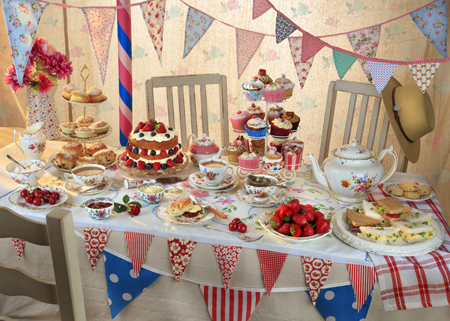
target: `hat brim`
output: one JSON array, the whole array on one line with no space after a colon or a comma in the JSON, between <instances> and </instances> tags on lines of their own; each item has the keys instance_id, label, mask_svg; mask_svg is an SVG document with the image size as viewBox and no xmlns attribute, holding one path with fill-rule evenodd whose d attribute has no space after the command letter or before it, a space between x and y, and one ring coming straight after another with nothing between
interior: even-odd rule
<instances>
[{"instance_id":1,"label":"hat brim","mask_svg":"<svg viewBox=\"0 0 450 321\"><path fill-rule=\"evenodd\" d=\"M388 83L385 87L382 92L382 96L385 107L386 113L390 121L391 126L400 145L405 155L410 162L416 163L419 157L420 153L420 139L419 139L412 143L408 142L402 133L397 122L393 111L392 92L394 88L403 86L393 77L391 77Z\"/></svg>"}]
</instances>

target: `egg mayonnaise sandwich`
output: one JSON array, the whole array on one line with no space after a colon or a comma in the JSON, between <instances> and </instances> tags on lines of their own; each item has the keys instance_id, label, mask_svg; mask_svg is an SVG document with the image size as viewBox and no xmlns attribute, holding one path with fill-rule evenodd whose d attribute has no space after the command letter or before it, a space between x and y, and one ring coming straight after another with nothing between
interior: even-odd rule
<instances>
[{"instance_id":1,"label":"egg mayonnaise sandwich","mask_svg":"<svg viewBox=\"0 0 450 321\"><path fill-rule=\"evenodd\" d=\"M401 238L408 243L413 243L434 237L435 232L434 228L430 225L426 224L405 222L393 222L391 225L396 228L399 228L400 230L398 233Z\"/></svg>"},{"instance_id":2,"label":"egg mayonnaise sandwich","mask_svg":"<svg viewBox=\"0 0 450 321\"><path fill-rule=\"evenodd\" d=\"M400 228L396 227L376 227L362 226L359 228L361 232L356 235L363 239L379 244L387 245L396 242L399 237Z\"/></svg>"}]
</instances>

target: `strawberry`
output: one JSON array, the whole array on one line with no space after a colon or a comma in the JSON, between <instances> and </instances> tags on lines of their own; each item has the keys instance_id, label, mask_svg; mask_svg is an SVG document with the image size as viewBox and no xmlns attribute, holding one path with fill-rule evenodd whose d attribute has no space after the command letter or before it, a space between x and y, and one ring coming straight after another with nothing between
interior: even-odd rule
<instances>
[{"instance_id":1,"label":"strawberry","mask_svg":"<svg viewBox=\"0 0 450 321\"><path fill-rule=\"evenodd\" d=\"M154 170L158 170L161 169L161 164L158 162L154 163L153 164L153 168Z\"/></svg>"},{"instance_id":2,"label":"strawberry","mask_svg":"<svg viewBox=\"0 0 450 321\"><path fill-rule=\"evenodd\" d=\"M146 124L142 129L143 132L153 131L154 129L153 125L150 122Z\"/></svg>"},{"instance_id":3,"label":"strawberry","mask_svg":"<svg viewBox=\"0 0 450 321\"><path fill-rule=\"evenodd\" d=\"M279 227L277 231L278 233L290 236L291 234L290 235L290 230L291 224L289 223L284 223L283 225Z\"/></svg>"},{"instance_id":4,"label":"strawberry","mask_svg":"<svg viewBox=\"0 0 450 321\"><path fill-rule=\"evenodd\" d=\"M147 156L148 152L147 150L141 150L140 154L143 156Z\"/></svg>"},{"instance_id":5,"label":"strawberry","mask_svg":"<svg viewBox=\"0 0 450 321\"><path fill-rule=\"evenodd\" d=\"M179 154L175 159L175 162L180 164L183 163L183 156L182 158Z\"/></svg>"},{"instance_id":6,"label":"strawberry","mask_svg":"<svg viewBox=\"0 0 450 321\"><path fill-rule=\"evenodd\" d=\"M126 168L127 167L131 167L133 163L133 159L129 158L125 163Z\"/></svg>"},{"instance_id":7,"label":"strawberry","mask_svg":"<svg viewBox=\"0 0 450 321\"><path fill-rule=\"evenodd\" d=\"M168 155L166 151L164 150L162 150L159 155L162 157L167 157Z\"/></svg>"},{"instance_id":8,"label":"strawberry","mask_svg":"<svg viewBox=\"0 0 450 321\"><path fill-rule=\"evenodd\" d=\"M171 168L176 165L174 164L173 160L168 160L166 163L166 164L168 168Z\"/></svg>"},{"instance_id":9,"label":"strawberry","mask_svg":"<svg viewBox=\"0 0 450 321\"><path fill-rule=\"evenodd\" d=\"M137 169L140 170L144 170L146 169L146 165L144 161L138 161L137 165Z\"/></svg>"},{"instance_id":10,"label":"strawberry","mask_svg":"<svg viewBox=\"0 0 450 321\"><path fill-rule=\"evenodd\" d=\"M158 133L166 133L167 131L164 125L165 124L159 123L156 125L155 126L155 131Z\"/></svg>"},{"instance_id":11,"label":"strawberry","mask_svg":"<svg viewBox=\"0 0 450 321\"><path fill-rule=\"evenodd\" d=\"M279 216L273 216L273 217L269 219L270 226L275 230L277 230L283 223L283 222Z\"/></svg>"},{"instance_id":12,"label":"strawberry","mask_svg":"<svg viewBox=\"0 0 450 321\"><path fill-rule=\"evenodd\" d=\"M286 204L294 213L298 213L299 212L301 208L300 209L300 204L298 199L292 199Z\"/></svg>"},{"instance_id":13,"label":"strawberry","mask_svg":"<svg viewBox=\"0 0 450 321\"><path fill-rule=\"evenodd\" d=\"M319 211L314 211L314 215L316 218L316 222L317 220L317 219L321 218L323 219L325 217L323 213Z\"/></svg>"},{"instance_id":14,"label":"strawberry","mask_svg":"<svg viewBox=\"0 0 450 321\"><path fill-rule=\"evenodd\" d=\"M315 222L316 218L314 215L314 212L312 208L307 208L307 209L303 211L302 216L303 214L306 218L308 222L313 223Z\"/></svg>"},{"instance_id":15,"label":"strawberry","mask_svg":"<svg viewBox=\"0 0 450 321\"><path fill-rule=\"evenodd\" d=\"M307 224L307 220L305 216L300 214L294 214L292 217L292 222L300 226L303 226Z\"/></svg>"},{"instance_id":16,"label":"strawberry","mask_svg":"<svg viewBox=\"0 0 450 321\"><path fill-rule=\"evenodd\" d=\"M330 222L326 219L322 218L318 218L316 222L315 231L318 234L324 233L328 231L330 227Z\"/></svg>"},{"instance_id":17,"label":"strawberry","mask_svg":"<svg viewBox=\"0 0 450 321\"><path fill-rule=\"evenodd\" d=\"M179 149L178 146L175 146L173 149L175 154Z\"/></svg>"},{"instance_id":18,"label":"strawberry","mask_svg":"<svg viewBox=\"0 0 450 321\"><path fill-rule=\"evenodd\" d=\"M310 225L305 225L303 228L303 234L301 234L305 237L314 235L314 230L312 226Z\"/></svg>"},{"instance_id":19,"label":"strawberry","mask_svg":"<svg viewBox=\"0 0 450 321\"><path fill-rule=\"evenodd\" d=\"M278 209L272 212L272 216L279 216L279 212L280 212Z\"/></svg>"},{"instance_id":20,"label":"strawberry","mask_svg":"<svg viewBox=\"0 0 450 321\"><path fill-rule=\"evenodd\" d=\"M125 161L125 159L127 155L127 153L123 153L120 159L123 161Z\"/></svg>"},{"instance_id":21,"label":"strawberry","mask_svg":"<svg viewBox=\"0 0 450 321\"><path fill-rule=\"evenodd\" d=\"M292 224L290 228L290 233L292 237L300 237L302 234L302 230L300 226L293 224Z\"/></svg>"},{"instance_id":22,"label":"strawberry","mask_svg":"<svg viewBox=\"0 0 450 321\"><path fill-rule=\"evenodd\" d=\"M313 209L313 206L310 204L306 204L302 206L306 207L304 208L309 208Z\"/></svg>"},{"instance_id":23,"label":"strawberry","mask_svg":"<svg viewBox=\"0 0 450 321\"><path fill-rule=\"evenodd\" d=\"M139 122L136 128L135 129L135 130L139 130L143 128L145 126L144 122Z\"/></svg>"},{"instance_id":24,"label":"strawberry","mask_svg":"<svg viewBox=\"0 0 450 321\"><path fill-rule=\"evenodd\" d=\"M292 210L285 205L283 204L279 208L278 207L279 213L280 218L286 221L290 221L290 218L293 214ZM286 215L288 218L285 219Z\"/></svg>"},{"instance_id":25,"label":"strawberry","mask_svg":"<svg viewBox=\"0 0 450 321\"><path fill-rule=\"evenodd\" d=\"M154 119L149 119L148 123L157 124L158 122Z\"/></svg>"},{"instance_id":26,"label":"strawberry","mask_svg":"<svg viewBox=\"0 0 450 321\"><path fill-rule=\"evenodd\" d=\"M126 151L131 152L133 148L131 145L127 145L129 146L126 146Z\"/></svg>"}]
</instances>

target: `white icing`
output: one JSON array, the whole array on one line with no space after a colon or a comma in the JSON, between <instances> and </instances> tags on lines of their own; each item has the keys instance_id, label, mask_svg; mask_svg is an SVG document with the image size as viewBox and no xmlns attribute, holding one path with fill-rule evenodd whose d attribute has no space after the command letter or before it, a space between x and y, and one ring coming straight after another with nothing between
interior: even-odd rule
<instances>
[{"instance_id":1,"label":"white icing","mask_svg":"<svg viewBox=\"0 0 450 321\"><path fill-rule=\"evenodd\" d=\"M243 84L243 88L249 90L259 90L263 88L264 86L264 84L259 80L251 79Z\"/></svg>"},{"instance_id":2,"label":"white icing","mask_svg":"<svg viewBox=\"0 0 450 321\"><path fill-rule=\"evenodd\" d=\"M268 163L278 163L283 160L282 159L281 157L277 159L272 159L265 157L263 158L263 162Z\"/></svg>"},{"instance_id":3,"label":"white icing","mask_svg":"<svg viewBox=\"0 0 450 321\"><path fill-rule=\"evenodd\" d=\"M284 119L284 121L283 122L281 118L277 118L273 120L273 125L279 128L288 129L292 128L292 123L289 121Z\"/></svg>"},{"instance_id":4,"label":"white icing","mask_svg":"<svg viewBox=\"0 0 450 321\"><path fill-rule=\"evenodd\" d=\"M176 130L170 131L168 129L166 133L156 133L156 135L155 136L151 136L152 131L144 132L143 132L140 129L138 133L134 133L130 136L135 140L138 141L145 140L147 141L162 142L168 141L172 139L176 136L179 134ZM144 137L139 137L140 133L144 133ZM171 135L168 137L164 136L167 134Z\"/></svg>"},{"instance_id":5,"label":"white icing","mask_svg":"<svg viewBox=\"0 0 450 321\"><path fill-rule=\"evenodd\" d=\"M265 90L270 91L278 90L283 89L285 88L281 86L277 83L273 83L271 84L266 86L265 89Z\"/></svg>"},{"instance_id":6,"label":"white icing","mask_svg":"<svg viewBox=\"0 0 450 321\"><path fill-rule=\"evenodd\" d=\"M138 162L138 161L142 161L147 164L147 163L151 163L151 164L155 163L166 164L168 160L172 159L175 163L175 159L177 155L178 155L180 151L178 151L178 152L171 156L161 159L151 160L145 159L141 157L138 159L133 159L133 161Z\"/></svg>"},{"instance_id":7,"label":"white icing","mask_svg":"<svg viewBox=\"0 0 450 321\"><path fill-rule=\"evenodd\" d=\"M257 118L251 118L247 123L247 125L252 127L255 128L263 128L267 127L266 123L260 118L256 117Z\"/></svg>"},{"instance_id":8,"label":"white icing","mask_svg":"<svg viewBox=\"0 0 450 321\"><path fill-rule=\"evenodd\" d=\"M246 152L241 155L240 156L241 159L248 160L256 159L258 156L253 152L249 154L250 153Z\"/></svg>"}]
</instances>

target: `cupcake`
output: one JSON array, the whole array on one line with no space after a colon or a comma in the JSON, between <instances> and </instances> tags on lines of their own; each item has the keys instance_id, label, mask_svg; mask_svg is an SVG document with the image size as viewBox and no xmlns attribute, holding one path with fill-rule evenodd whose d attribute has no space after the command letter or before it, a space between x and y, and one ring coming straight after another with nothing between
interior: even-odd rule
<instances>
[{"instance_id":1,"label":"cupcake","mask_svg":"<svg viewBox=\"0 0 450 321\"><path fill-rule=\"evenodd\" d=\"M239 141L240 142L245 146L248 151L250 151L250 147L249 140L244 138L245 137L241 135L239 136L235 139L235 141Z\"/></svg>"},{"instance_id":2,"label":"cupcake","mask_svg":"<svg viewBox=\"0 0 450 321\"><path fill-rule=\"evenodd\" d=\"M292 130L297 130L300 122L300 118L293 112L286 112L280 116L287 120L291 122L292 124Z\"/></svg>"},{"instance_id":3,"label":"cupcake","mask_svg":"<svg viewBox=\"0 0 450 321\"><path fill-rule=\"evenodd\" d=\"M247 110L251 115L251 116L255 115L263 120L265 120L265 112L263 112L262 108L258 106L256 106L253 102L252 104Z\"/></svg>"},{"instance_id":4,"label":"cupcake","mask_svg":"<svg viewBox=\"0 0 450 321\"><path fill-rule=\"evenodd\" d=\"M245 127L246 131L248 135L248 136L253 137L261 138L265 136L267 132L268 127L266 123L260 118L255 115L254 114L250 120L249 119Z\"/></svg>"},{"instance_id":5,"label":"cupcake","mask_svg":"<svg viewBox=\"0 0 450 321\"><path fill-rule=\"evenodd\" d=\"M282 145L289 141L286 139L287 140L282 140L274 139L271 143L270 141L270 146L273 146L277 148L277 151L281 153Z\"/></svg>"},{"instance_id":6,"label":"cupcake","mask_svg":"<svg viewBox=\"0 0 450 321\"><path fill-rule=\"evenodd\" d=\"M257 75L254 77L256 77L265 85L267 85L273 82L270 76L268 75L267 74L265 69L259 69L259 71Z\"/></svg>"},{"instance_id":7,"label":"cupcake","mask_svg":"<svg viewBox=\"0 0 450 321\"><path fill-rule=\"evenodd\" d=\"M291 122L283 118L277 118L273 120L270 133L271 135L284 137L284 136L288 137L293 127Z\"/></svg>"},{"instance_id":8,"label":"cupcake","mask_svg":"<svg viewBox=\"0 0 450 321\"><path fill-rule=\"evenodd\" d=\"M270 107L268 112L268 116L267 117L270 125L275 118L280 118L283 113L284 115L285 111L282 106L276 105L274 106L276 107Z\"/></svg>"},{"instance_id":9,"label":"cupcake","mask_svg":"<svg viewBox=\"0 0 450 321\"><path fill-rule=\"evenodd\" d=\"M249 101L259 101L262 99L262 95L264 90L264 83L263 83L256 77L255 77L244 83L241 87L243 94L245 99Z\"/></svg>"},{"instance_id":10,"label":"cupcake","mask_svg":"<svg viewBox=\"0 0 450 321\"><path fill-rule=\"evenodd\" d=\"M297 170L300 168L301 164L304 144L303 142L295 139L289 141L285 144L282 147L282 155L284 160L285 166L287 170Z\"/></svg>"},{"instance_id":11,"label":"cupcake","mask_svg":"<svg viewBox=\"0 0 450 321\"><path fill-rule=\"evenodd\" d=\"M259 154L263 155L265 151L265 139L257 139L259 140L252 139L251 142L251 150L256 153Z\"/></svg>"},{"instance_id":12,"label":"cupcake","mask_svg":"<svg viewBox=\"0 0 450 321\"><path fill-rule=\"evenodd\" d=\"M285 90L283 86L282 86L277 83L270 83L272 84L266 86L263 91L265 100L271 102L282 102L284 99L284 94Z\"/></svg>"},{"instance_id":13,"label":"cupcake","mask_svg":"<svg viewBox=\"0 0 450 321\"><path fill-rule=\"evenodd\" d=\"M230 145L228 148L228 160L229 162L237 164L239 162L238 157L240 155L247 151L247 149L240 141L236 141L232 143L230 143Z\"/></svg>"},{"instance_id":14,"label":"cupcake","mask_svg":"<svg viewBox=\"0 0 450 321\"><path fill-rule=\"evenodd\" d=\"M247 172L251 172L256 170L259 169L259 156L258 156L254 153L244 152L244 153L238 156L239 161L239 165L243 171Z\"/></svg>"},{"instance_id":15,"label":"cupcake","mask_svg":"<svg viewBox=\"0 0 450 321\"><path fill-rule=\"evenodd\" d=\"M244 126L251 117L252 115L247 111L238 111L236 112L231 114L230 117L230 121L234 130L243 131L245 130Z\"/></svg>"},{"instance_id":16,"label":"cupcake","mask_svg":"<svg viewBox=\"0 0 450 321\"><path fill-rule=\"evenodd\" d=\"M276 171L278 171L284 169L284 165L283 158L281 154L282 153L278 153L275 147L270 147L270 151L266 153L263 158L263 169L267 170L270 174L276 174L275 170Z\"/></svg>"},{"instance_id":17,"label":"cupcake","mask_svg":"<svg viewBox=\"0 0 450 321\"><path fill-rule=\"evenodd\" d=\"M278 78L274 81L284 87L285 89L284 97L286 98L291 97L293 93L293 89L295 85L291 80L290 80L283 74L281 78Z\"/></svg>"}]
</instances>

